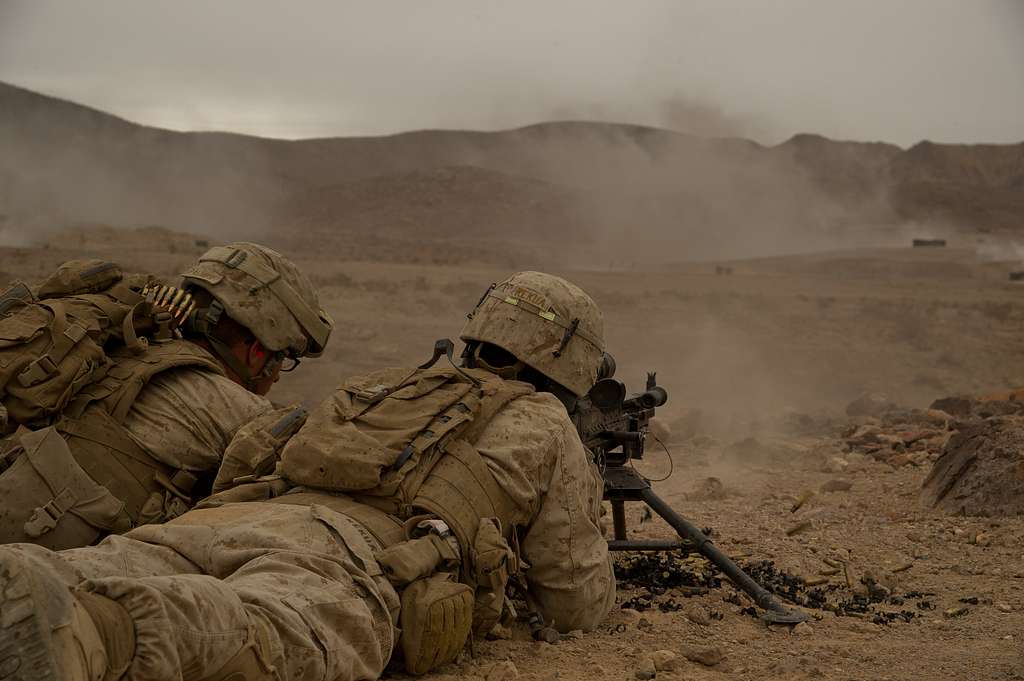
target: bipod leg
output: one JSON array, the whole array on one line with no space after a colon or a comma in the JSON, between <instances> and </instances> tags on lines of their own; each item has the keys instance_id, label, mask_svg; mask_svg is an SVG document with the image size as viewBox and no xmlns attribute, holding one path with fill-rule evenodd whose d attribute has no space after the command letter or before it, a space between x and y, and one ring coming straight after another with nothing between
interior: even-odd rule
<instances>
[{"instance_id":1,"label":"bipod leg","mask_svg":"<svg viewBox=\"0 0 1024 681\"><path fill-rule=\"evenodd\" d=\"M726 554L719 550L703 532L679 514L655 493L652 488L648 487L640 492L641 499L658 515L671 525L679 535L716 566L753 599L757 605L765 611L761 618L770 624L794 624L808 620L807 615L797 610L788 608L776 600L772 594L760 585L731 560Z\"/></svg>"}]
</instances>

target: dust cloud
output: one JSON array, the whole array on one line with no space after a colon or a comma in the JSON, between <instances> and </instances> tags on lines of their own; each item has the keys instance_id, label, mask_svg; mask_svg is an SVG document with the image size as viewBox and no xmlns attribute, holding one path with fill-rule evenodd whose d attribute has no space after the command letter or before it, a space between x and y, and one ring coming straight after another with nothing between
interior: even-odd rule
<instances>
[{"instance_id":1,"label":"dust cloud","mask_svg":"<svg viewBox=\"0 0 1024 681\"><path fill-rule=\"evenodd\" d=\"M277 175L271 148L262 140L222 134L184 134L140 126L97 111L0 83L0 233L7 245L44 237L69 226L94 224L132 227L157 225L223 237L265 233L270 228L278 202L284 198L286 182Z\"/></svg>"}]
</instances>

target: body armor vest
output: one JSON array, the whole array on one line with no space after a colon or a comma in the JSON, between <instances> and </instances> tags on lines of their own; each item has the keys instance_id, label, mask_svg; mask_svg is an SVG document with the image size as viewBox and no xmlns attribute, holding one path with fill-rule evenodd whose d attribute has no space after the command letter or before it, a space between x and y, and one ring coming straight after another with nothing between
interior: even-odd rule
<instances>
[{"instance_id":1,"label":"body armor vest","mask_svg":"<svg viewBox=\"0 0 1024 681\"><path fill-rule=\"evenodd\" d=\"M151 457L132 439L122 424L139 394L154 375L183 366L223 374L220 366L205 350L188 341L176 340L151 344L140 354L123 349L109 354L112 363L103 378L81 389L62 413L62 418L53 426L34 431L21 430L9 438L0 467L0 542L30 542L57 549L90 545L107 533L122 532L136 525L165 520L185 512L192 504L196 477L187 471L177 470Z\"/></svg>"},{"instance_id":2,"label":"body armor vest","mask_svg":"<svg viewBox=\"0 0 1024 681\"><path fill-rule=\"evenodd\" d=\"M384 547L395 547L396 539L413 540L423 520L441 519L456 540L459 552L454 556L459 581L476 590L474 627L485 632L501 615L506 582L520 568L517 529L530 521L526 511L513 502L496 481L474 445L494 416L512 400L535 391L526 383L506 381L484 370L442 368L423 370L391 369L346 381L334 395L311 414L305 426L286 444L282 456L282 472L289 481L310 488L346 494L344 513L363 524ZM388 558L397 554L386 549L380 561L387 571ZM280 503L291 503L292 494L279 497ZM442 559L446 557L444 547L435 542ZM394 528L403 527L401 536Z\"/></svg>"}]
</instances>

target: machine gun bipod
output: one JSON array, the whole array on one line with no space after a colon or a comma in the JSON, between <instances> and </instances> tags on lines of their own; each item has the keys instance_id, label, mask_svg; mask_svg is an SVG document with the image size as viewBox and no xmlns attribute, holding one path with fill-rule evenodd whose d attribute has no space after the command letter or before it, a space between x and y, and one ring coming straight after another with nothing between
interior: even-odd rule
<instances>
[{"instance_id":1,"label":"machine gun bipod","mask_svg":"<svg viewBox=\"0 0 1024 681\"><path fill-rule=\"evenodd\" d=\"M697 527L685 518L654 492L650 482L628 464L631 459L642 459L650 419L667 400L667 391L656 384L656 374L648 373L646 391L627 398L624 383L614 378L615 362L607 355L602 379L597 381L588 395L578 400L571 416L583 443L592 453L604 476L604 499L611 502L614 537L608 544L611 551L673 551L699 552L753 599L764 612L761 617L770 624L795 624L808 620L807 615L798 610L786 607L738 566ZM679 534L679 540L631 540L627 538L625 502L640 502L668 523Z\"/></svg>"}]
</instances>

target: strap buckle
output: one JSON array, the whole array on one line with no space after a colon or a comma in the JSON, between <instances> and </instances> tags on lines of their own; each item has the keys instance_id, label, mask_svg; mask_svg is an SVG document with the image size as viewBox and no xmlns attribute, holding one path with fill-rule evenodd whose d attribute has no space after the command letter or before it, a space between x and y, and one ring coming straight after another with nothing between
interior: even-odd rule
<instances>
[{"instance_id":1,"label":"strap buckle","mask_svg":"<svg viewBox=\"0 0 1024 681\"><path fill-rule=\"evenodd\" d=\"M58 373L58 367L48 353L32 362L18 375L17 380L22 387L27 388L37 385L47 380Z\"/></svg>"},{"instance_id":2,"label":"strap buckle","mask_svg":"<svg viewBox=\"0 0 1024 681\"><path fill-rule=\"evenodd\" d=\"M38 538L53 530L57 525L66 512L57 502L56 498L51 500L41 507L36 507L30 517L24 524L23 528L27 536L34 538Z\"/></svg>"}]
</instances>

